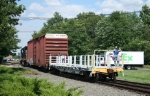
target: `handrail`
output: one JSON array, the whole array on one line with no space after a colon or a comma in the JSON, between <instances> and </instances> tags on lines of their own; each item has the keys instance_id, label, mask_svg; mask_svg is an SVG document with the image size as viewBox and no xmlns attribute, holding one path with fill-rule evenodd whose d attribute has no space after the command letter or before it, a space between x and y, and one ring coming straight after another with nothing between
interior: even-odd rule
<instances>
[{"instance_id":1,"label":"handrail","mask_svg":"<svg viewBox=\"0 0 150 96\"><path fill-rule=\"evenodd\" d=\"M65 64L72 65L76 65L82 67L82 66L85 67L85 66L88 67L105 67L110 68L111 66L109 65L113 63L111 63L111 58L109 54L107 54L103 57L100 56L102 55L97 55L93 54L95 55L88 55L72 56L67 56L67 57L65 56L64 58L60 58L63 56L50 56L49 59L49 65L57 65L57 64L61 66L62 65L64 66ZM124 62L123 60L122 63L122 67L124 63Z\"/></svg>"}]
</instances>

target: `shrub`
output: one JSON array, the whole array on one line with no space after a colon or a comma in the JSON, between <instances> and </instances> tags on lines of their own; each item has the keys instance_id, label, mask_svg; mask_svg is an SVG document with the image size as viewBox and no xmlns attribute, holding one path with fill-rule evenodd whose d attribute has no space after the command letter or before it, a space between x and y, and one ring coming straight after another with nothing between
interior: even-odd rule
<instances>
[{"instance_id":1,"label":"shrub","mask_svg":"<svg viewBox=\"0 0 150 96\"><path fill-rule=\"evenodd\" d=\"M49 82L45 79L38 79L36 78L34 79L22 77L20 74L17 73L24 73L25 71L25 70L17 69L16 68L14 72L14 69L4 67L0 67L0 96L31 96L79 96L83 91L77 89L81 87L71 88L65 91L65 82L60 83L59 85L55 85L54 83L50 82Z\"/></svg>"}]
</instances>

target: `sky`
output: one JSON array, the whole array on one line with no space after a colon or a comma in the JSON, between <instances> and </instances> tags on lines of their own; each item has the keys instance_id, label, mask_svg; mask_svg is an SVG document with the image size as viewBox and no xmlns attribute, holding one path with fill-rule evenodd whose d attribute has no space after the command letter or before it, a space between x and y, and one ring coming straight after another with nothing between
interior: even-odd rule
<instances>
[{"instance_id":1,"label":"sky","mask_svg":"<svg viewBox=\"0 0 150 96\"><path fill-rule=\"evenodd\" d=\"M127 12L139 11L141 10L143 5L146 4L149 6L150 6L150 0L20 0L18 3L18 5L23 5L27 8L26 9L23 14L22 12L19 22L19 25L15 26L18 31L18 38L22 41L17 45L21 47L27 46L27 42L32 39L33 30L34 31L38 31L43 27L43 23L45 23L49 17L50 18L54 16L52 15L56 12L57 12L62 16L68 18L73 18L77 16L77 14L84 12L93 12L97 14L102 14L100 13L107 14L111 14L111 12L116 11L129 11ZM45 18L43 19L32 19L34 18ZM19 50L17 50L17 53L21 51Z\"/></svg>"}]
</instances>

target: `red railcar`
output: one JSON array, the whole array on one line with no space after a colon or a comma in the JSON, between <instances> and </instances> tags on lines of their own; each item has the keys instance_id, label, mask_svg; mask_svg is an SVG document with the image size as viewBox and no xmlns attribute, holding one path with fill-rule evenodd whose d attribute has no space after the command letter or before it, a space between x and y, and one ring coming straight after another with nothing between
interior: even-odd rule
<instances>
[{"instance_id":1,"label":"red railcar","mask_svg":"<svg viewBox=\"0 0 150 96\"><path fill-rule=\"evenodd\" d=\"M27 50L28 54L27 55L28 61L27 61L29 65L33 65L35 66L48 68L49 62L49 58L50 54L52 56L58 56L63 55L68 56L68 36L65 34L46 34L42 36L29 41L28 43Z\"/></svg>"}]
</instances>

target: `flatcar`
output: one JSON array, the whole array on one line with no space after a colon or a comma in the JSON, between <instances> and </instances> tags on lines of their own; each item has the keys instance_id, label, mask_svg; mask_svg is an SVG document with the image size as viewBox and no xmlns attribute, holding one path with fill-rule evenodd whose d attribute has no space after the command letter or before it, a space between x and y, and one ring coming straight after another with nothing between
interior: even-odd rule
<instances>
[{"instance_id":1,"label":"flatcar","mask_svg":"<svg viewBox=\"0 0 150 96\"><path fill-rule=\"evenodd\" d=\"M124 67L123 55L120 54L119 56L120 58L119 63L115 64L111 63L112 55L108 53L112 53L112 51L108 50L96 50L94 51L99 51L104 53L99 54L87 55L63 56L49 56L50 59L49 64L50 69L51 69L58 73L61 72L66 72L68 73L82 75L86 77L87 78L92 78L94 82L100 80L108 80L106 79L116 80L117 75L118 77L118 72L122 72L123 74L123 65Z\"/></svg>"}]
</instances>

